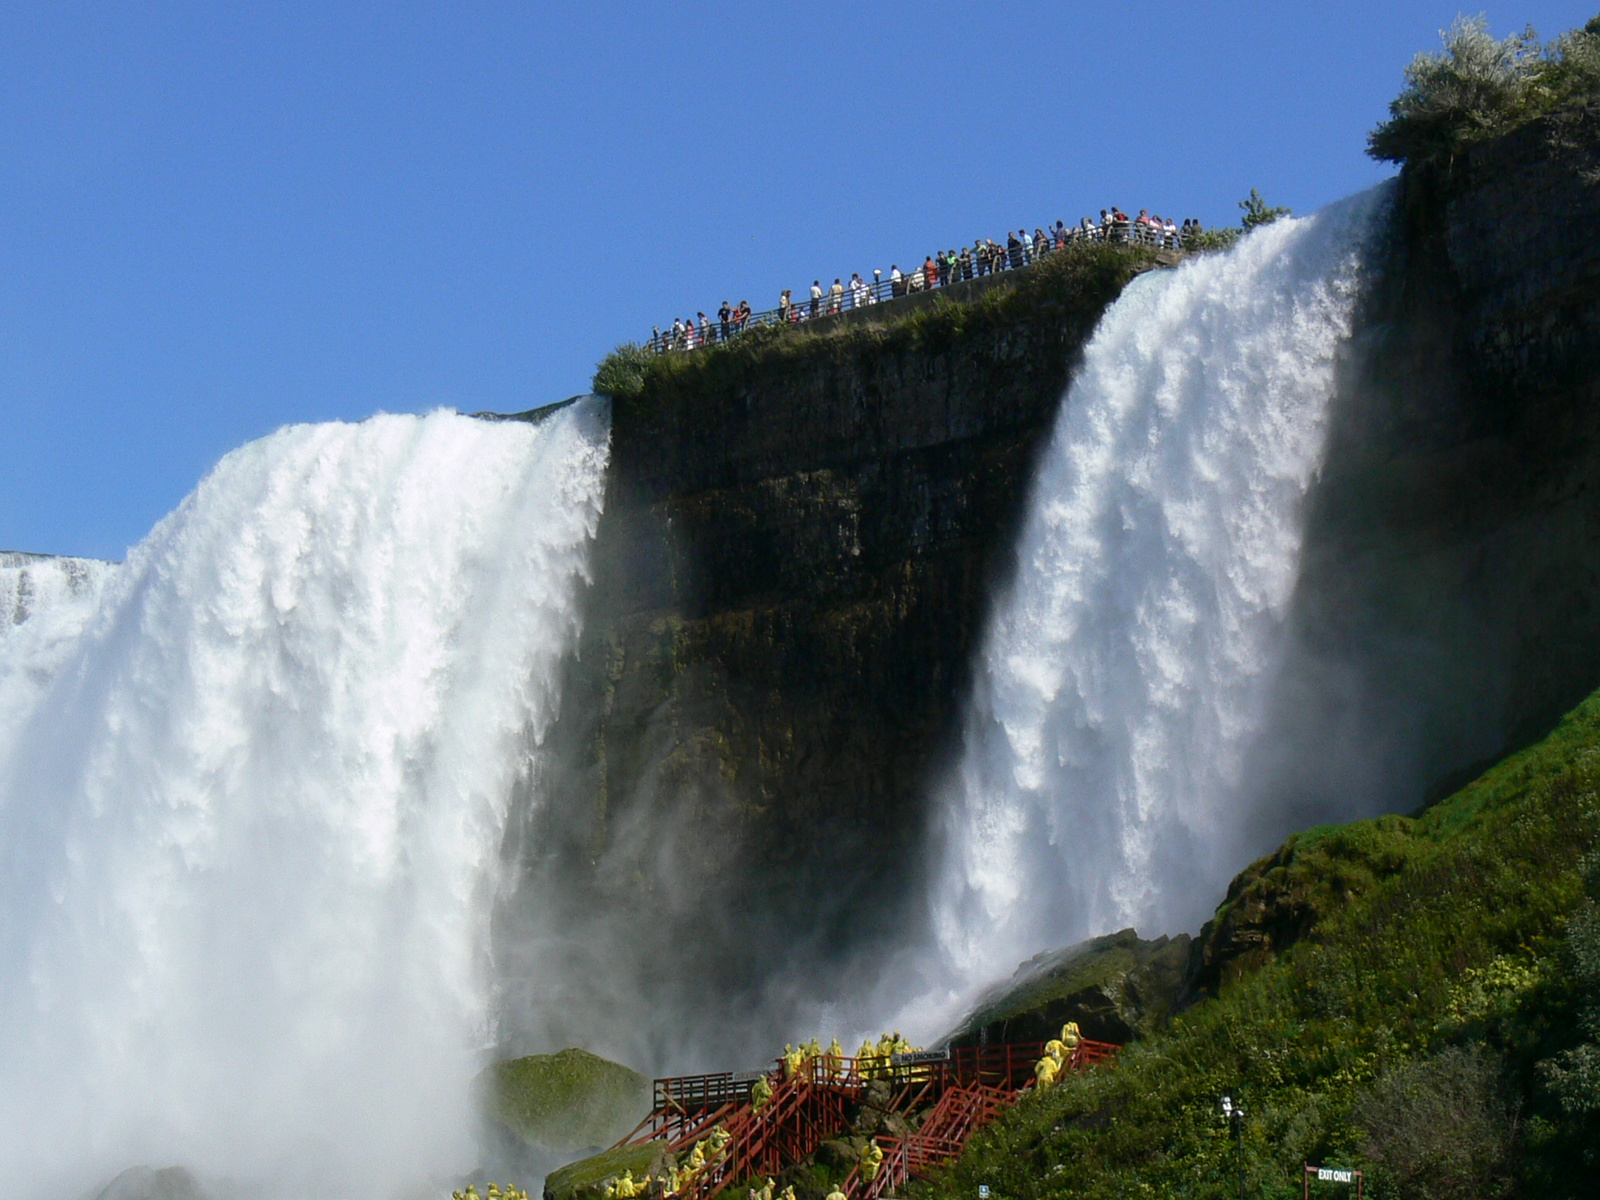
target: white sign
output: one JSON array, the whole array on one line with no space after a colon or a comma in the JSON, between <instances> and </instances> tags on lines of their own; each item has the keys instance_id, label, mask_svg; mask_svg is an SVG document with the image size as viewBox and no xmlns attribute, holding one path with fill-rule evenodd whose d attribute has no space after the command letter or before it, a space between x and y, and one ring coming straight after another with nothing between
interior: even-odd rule
<instances>
[{"instance_id":1,"label":"white sign","mask_svg":"<svg viewBox=\"0 0 1600 1200\"><path fill-rule=\"evenodd\" d=\"M1349 1169L1318 1167L1317 1172L1318 1181L1332 1182L1348 1184L1354 1182L1354 1172Z\"/></svg>"},{"instance_id":2,"label":"white sign","mask_svg":"<svg viewBox=\"0 0 1600 1200\"><path fill-rule=\"evenodd\" d=\"M980 1200L986 1200L990 1195L990 1189L988 1185L979 1185L979 1194Z\"/></svg>"},{"instance_id":3,"label":"white sign","mask_svg":"<svg viewBox=\"0 0 1600 1200\"><path fill-rule=\"evenodd\" d=\"M892 1066L903 1066L934 1062L948 1061L950 1051L946 1050L921 1051L891 1054L891 1062Z\"/></svg>"}]
</instances>

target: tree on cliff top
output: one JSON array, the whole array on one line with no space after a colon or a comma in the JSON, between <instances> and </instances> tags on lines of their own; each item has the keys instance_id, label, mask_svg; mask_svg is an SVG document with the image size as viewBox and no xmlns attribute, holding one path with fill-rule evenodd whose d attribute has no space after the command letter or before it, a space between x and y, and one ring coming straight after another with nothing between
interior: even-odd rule
<instances>
[{"instance_id":1,"label":"tree on cliff top","mask_svg":"<svg viewBox=\"0 0 1600 1200\"><path fill-rule=\"evenodd\" d=\"M1368 154L1380 160L1415 164L1427 161L1448 161L1470 144L1498 136L1547 113L1597 98L1600 93L1600 16L1543 46L1531 27L1498 41L1489 32L1485 17L1461 18L1441 34L1444 52L1420 52L1405 69L1406 86L1390 106L1391 117L1369 134Z\"/></svg>"}]
</instances>

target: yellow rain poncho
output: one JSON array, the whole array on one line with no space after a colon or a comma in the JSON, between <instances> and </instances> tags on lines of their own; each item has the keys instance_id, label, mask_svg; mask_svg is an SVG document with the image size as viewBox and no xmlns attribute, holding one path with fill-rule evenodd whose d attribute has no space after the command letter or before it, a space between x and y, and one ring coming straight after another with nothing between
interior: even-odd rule
<instances>
[{"instance_id":1,"label":"yellow rain poncho","mask_svg":"<svg viewBox=\"0 0 1600 1200\"><path fill-rule=\"evenodd\" d=\"M872 1042L868 1039L863 1042L857 1053L856 1071L863 1078L871 1078L876 1052Z\"/></svg>"},{"instance_id":2,"label":"yellow rain poncho","mask_svg":"<svg viewBox=\"0 0 1600 1200\"><path fill-rule=\"evenodd\" d=\"M841 1072L844 1055L843 1049L837 1037L833 1037L826 1053L825 1068L829 1077L837 1077Z\"/></svg>"},{"instance_id":3,"label":"yellow rain poncho","mask_svg":"<svg viewBox=\"0 0 1600 1200\"><path fill-rule=\"evenodd\" d=\"M1082 1039L1076 1022L1068 1022L1062 1027L1060 1040L1064 1043L1069 1050L1077 1047Z\"/></svg>"},{"instance_id":4,"label":"yellow rain poncho","mask_svg":"<svg viewBox=\"0 0 1600 1200\"><path fill-rule=\"evenodd\" d=\"M1036 1063L1035 1070L1036 1083L1039 1090L1047 1090L1054 1086L1060 1073L1060 1066L1055 1058L1049 1055L1045 1055Z\"/></svg>"},{"instance_id":5,"label":"yellow rain poncho","mask_svg":"<svg viewBox=\"0 0 1600 1200\"><path fill-rule=\"evenodd\" d=\"M875 1180L881 1168L883 1157L883 1151L876 1141L871 1141L868 1145L862 1156L860 1164L861 1176L863 1180L870 1183Z\"/></svg>"},{"instance_id":6,"label":"yellow rain poncho","mask_svg":"<svg viewBox=\"0 0 1600 1200\"><path fill-rule=\"evenodd\" d=\"M751 1097L752 1111L758 1113L773 1099L773 1089L767 1077L762 1074L753 1085Z\"/></svg>"}]
</instances>

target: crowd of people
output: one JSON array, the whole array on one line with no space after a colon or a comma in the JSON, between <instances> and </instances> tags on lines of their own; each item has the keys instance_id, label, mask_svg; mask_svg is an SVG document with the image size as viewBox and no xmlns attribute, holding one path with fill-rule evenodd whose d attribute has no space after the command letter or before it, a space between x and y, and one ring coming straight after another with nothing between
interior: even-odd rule
<instances>
[{"instance_id":1,"label":"crowd of people","mask_svg":"<svg viewBox=\"0 0 1600 1200\"><path fill-rule=\"evenodd\" d=\"M724 300L712 317L701 311L689 318L676 318L667 330L655 327L647 348L657 353L691 350L729 340L756 324L794 324L1009 270L1020 269L1069 246L1097 242L1137 244L1160 249L1191 250L1204 230L1198 219L1185 219L1181 224L1142 209L1132 218L1116 207L1101 210L1099 221L1085 215L1075 227L1058 220L1053 228L1036 228L1030 236L1024 227L1007 233L1003 242L978 238L971 245L932 253L906 271L893 262L888 271L874 270L870 281L855 272L847 283L839 276L827 288L816 278L805 296L796 301L791 288L782 290L776 308L757 313L746 300L735 306Z\"/></svg>"}]
</instances>

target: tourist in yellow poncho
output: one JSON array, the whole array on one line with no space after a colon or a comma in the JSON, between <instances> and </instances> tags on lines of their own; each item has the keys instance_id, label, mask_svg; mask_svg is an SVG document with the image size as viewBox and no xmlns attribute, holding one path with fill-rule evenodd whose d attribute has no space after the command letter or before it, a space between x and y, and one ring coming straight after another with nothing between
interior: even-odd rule
<instances>
[{"instance_id":1,"label":"tourist in yellow poncho","mask_svg":"<svg viewBox=\"0 0 1600 1200\"><path fill-rule=\"evenodd\" d=\"M779 1200L797 1200L793 1185L787 1185L779 1197Z\"/></svg>"},{"instance_id":2,"label":"tourist in yellow poncho","mask_svg":"<svg viewBox=\"0 0 1600 1200\"><path fill-rule=\"evenodd\" d=\"M751 1200L773 1200L773 1191L774 1183L772 1177L767 1177L763 1186L759 1188L754 1188L750 1190L750 1194Z\"/></svg>"},{"instance_id":3,"label":"tourist in yellow poncho","mask_svg":"<svg viewBox=\"0 0 1600 1200\"><path fill-rule=\"evenodd\" d=\"M1069 1050L1074 1049L1080 1044L1081 1038L1079 1028L1076 1022L1068 1022L1062 1027L1060 1039Z\"/></svg>"},{"instance_id":4,"label":"tourist in yellow poncho","mask_svg":"<svg viewBox=\"0 0 1600 1200\"><path fill-rule=\"evenodd\" d=\"M708 1138L709 1145L707 1158L713 1162L718 1161L726 1154L728 1145L732 1140L732 1135L723 1126L718 1125L711 1132Z\"/></svg>"},{"instance_id":5,"label":"tourist in yellow poncho","mask_svg":"<svg viewBox=\"0 0 1600 1200\"><path fill-rule=\"evenodd\" d=\"M785 1078L792 1079L799 1074L805 1056L803 1048L794 1048L786 1043L783 1058Z\"/></svg>"},{"instance_id":6,"label":"tourist in yellow poncho","mask_svg":"<svg viewBox=\"0 0 1600 1200\"><path fill-rule=\"evenodd\" d=\"M864 1079L871 1078L876 1053L871 1040L867 1039L862 1044L857 1053L856 1069L859 1076Z\"/></svg>"},{"instance_id":7,"label":"tourist in yellow poncho","mask_svg":"<svg viewBox=\"0 0 1600 1200\"><path fill-rule=\"evenodd\" d=\"M705 1141L701 1140L693 1145L683 1166L685 1176L691 1176L703 1170L706 1162L704 1148Z\"/></svg>"},{"instance_id":8,"label":"tourist in yellow poncho","mask_svg":"<svg viewBox=\"0 0 1600 1200\"><path fill-rule=\"evenodd\" d=\"M834 1036L826 1053L825 1062L825 1069L829 1078L836 1078L841 1074L844 1051L837 1037Z\"/></svg>"},{"instance_id":9,"label":"tourist in yellow poncho","mask_svg":"<svg viewBox=\"0 0 1600 1200\"><path fill-rule=\"evenodd\" d=\"M824 1200L847 1200L847 1197L837 1184L827 1196Z\"/></svg>"},{"instance_id":10,"label":"tourist in yellow poncho","mask_svg":"<svg viewBox=\"0 0 1600 1200\"><path fill-rule=\"evenodd\" d=\"M883 1151L876 1141L871 1141L863 1153L860 1164L861 1176L863 1180L870 1183L875 1180L881 1168L883 1157Z\"/></svg>"},{"instance_id":11,"label":"tourist in yellow poncho","mask_svg":"<svg viewBox=\"0 0 1600 1200\"><path fill-rule=\"evenodd\" d=\"M614 1200L631 1200L642 1193L644 1186L635 1182L631 1169L624 1171L623 1175L615 1180L604 1191L605 1196Z\"/></svg>"},{"instance_id":12,"label":"tourist in yellow poncho","mask_svg":"<svg viewBox=\"0 0 1600 1200\"><path fill-rule=\"evenodd\" d=\"M759 1113L773 1098L773 1089L766 1075L760 1075L752 1088L751 1098L752 1112Z\"/></svg>"},{"instance_id":13,"label":"tourist in yellow poncho","mask_svg":"<svg viewBox=\"0 0 1600 1200\"><path fill-rule=\"evenodd\" d=\"M1047 1090L1054 1086L1060 1073L1060 1065L1054 1057L1047 1054L1036 1063L1035 1070L1036 1084L1039 1091Z\"/></svg>"}]
</instances>

